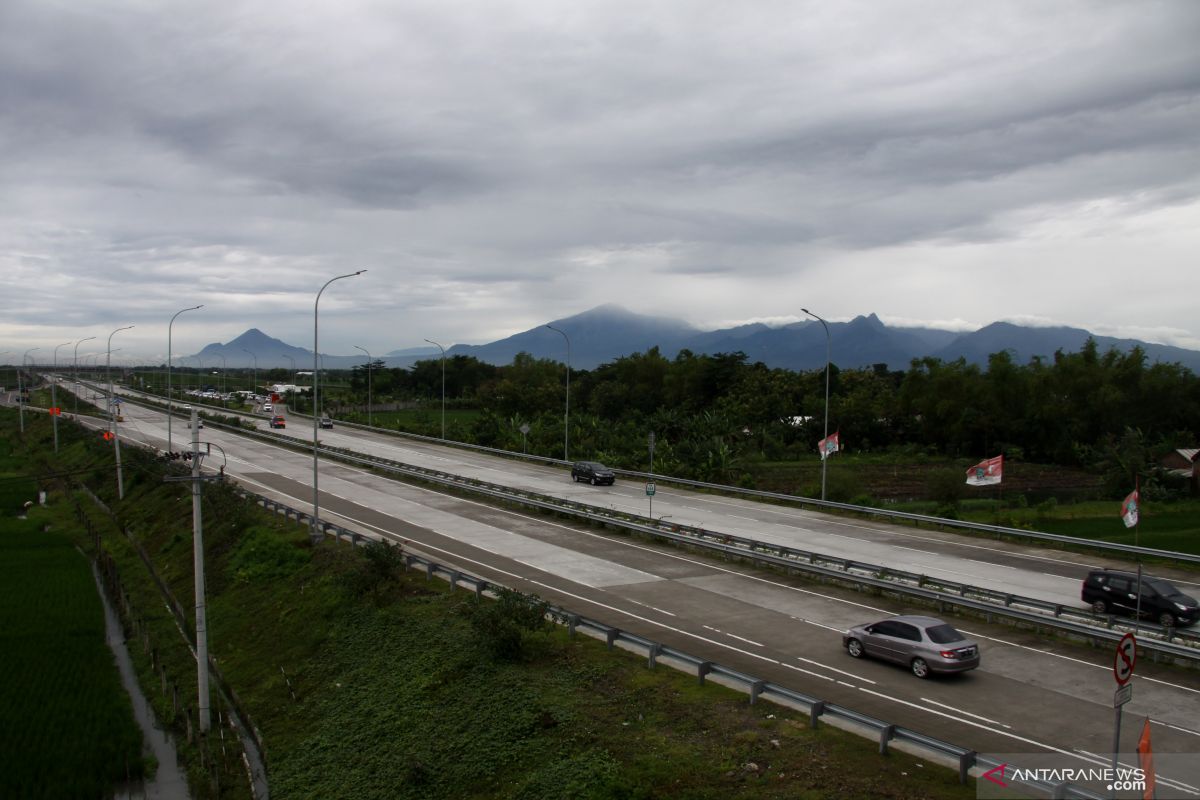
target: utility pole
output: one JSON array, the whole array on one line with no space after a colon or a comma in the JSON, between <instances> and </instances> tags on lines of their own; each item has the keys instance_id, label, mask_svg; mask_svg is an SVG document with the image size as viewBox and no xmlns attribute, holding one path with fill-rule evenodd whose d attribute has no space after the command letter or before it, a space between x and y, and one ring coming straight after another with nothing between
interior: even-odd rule
<instances>
[{"instance_id":1,"label":"utility pole","mask_svg":"<svg viewBox=\"0 0 1200 800\"><path fill-rule=\"evenodd\" d=\"M217 475L203 476L201 469L203 457L200 450L198 411L194 406L191 411L191 472L189 476L169 476L163 479L169 482L187 481L191 483L192 490L194 577L199 729L201 733L207 733L211 727L206 610L204 552L203 541L203 523L201 497L201 482L208 480L223 480L223 471Z\"/></svg>"},{"instance_id":2,"label":"utility pole","mask_svg":"<svg viewBox=\"0 0 1200 800\"><path fill-rule=\"evenodd\" d=\"M200 475L201 471L201 459L199 449L199 429L198 409L193 406L191 412L192 452L192 502L194 537L194 568L196 633L198 681L198 709L200 733L207 733L210 727L208 672L208 661L203 533Z\"/></svg>"}]
</instances>

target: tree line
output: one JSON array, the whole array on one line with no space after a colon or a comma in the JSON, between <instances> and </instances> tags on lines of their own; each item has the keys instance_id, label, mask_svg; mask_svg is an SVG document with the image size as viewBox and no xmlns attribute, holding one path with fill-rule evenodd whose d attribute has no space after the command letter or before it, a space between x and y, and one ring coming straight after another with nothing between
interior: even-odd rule
<instances>
[{"instance_id":1,"label":"tree line","mask_svg":"<svg viewBox=\"0 0 1200 800\"><path fill-rule=\"evenodd\" d=\"M930 358L914 359L906 370L890 370L883 364L857 369L829 368L829 432L838 431L845 448L859 452L907 451L948 458L981 458L997 455L1049 464L1136 471L1165 450L1197 445L1200 422L1200 380L1188 369L1176 363L1151 363L1142 349L1100 351L1093 339L1078 351L1017 363L1009 351L994 353L985 366ZM741 352L707 355L685 350L668 359L655 348L570 374L570 457L603 460L617 466L645 469L648 465L647 434L656 433L655 471L705 479L730 479L738 460L813 459L825 425L825 369L796 372L753 363ZM562 363L521 353L507 366L493 366L461 354L444 360L445 392L451 407L479 409L474 421L454 428L453 437L490 446L561 456L564 436L566 369ZM371 365L374 400L440 400L444 362L434 358L405 369ZM358 398L366 395L366 366L359 366L351 374L350 389Z\"/></svg>"}]
</instances>

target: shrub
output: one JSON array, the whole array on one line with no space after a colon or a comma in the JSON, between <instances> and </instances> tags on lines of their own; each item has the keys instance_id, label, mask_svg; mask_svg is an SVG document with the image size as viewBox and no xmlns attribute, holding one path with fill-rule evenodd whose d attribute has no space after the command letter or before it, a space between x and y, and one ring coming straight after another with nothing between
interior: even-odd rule
<instances>
[{"instance_id":1,"label":"shrub","mask_svg":"<svg viewBox=\"0 0 1200 800\"><path fill-rule=\"evenodd\" d=\"M259 527L251 527L235 548L229 562L229 572L235 580L249 582L285 577L294 573L309 562L310 552L298 547L293 543L266 529Z\"/></svg>"},{"instance_id":2,"label":"shrub","mask_svg":"<svg viewBox=\"0 0 1200 800\"><path fill-rule=\"evenodd\" d=\"M547 602L534 595L526 595L509 589L499 588L497 599L492 601L472 595L460 607L459 611L467 620L474 630L480 644L497 660L516 661L526 656L528 636L548 629L552 623L546 618L550 608Z\"/></svg>"},{"instance_id":3,"label":"shrub","mask_svg":"<svg viewBox=\"0 0 1200 800\"><path fill-rule=\"evenodd\" d=\"M379 598L389 587L396 585L404 569L403 549L400 545L382 541L371 540L359 549L362 559L358 569L349 575L350 592L359 596L374 595Z\"/></svg>"}]
</instances>

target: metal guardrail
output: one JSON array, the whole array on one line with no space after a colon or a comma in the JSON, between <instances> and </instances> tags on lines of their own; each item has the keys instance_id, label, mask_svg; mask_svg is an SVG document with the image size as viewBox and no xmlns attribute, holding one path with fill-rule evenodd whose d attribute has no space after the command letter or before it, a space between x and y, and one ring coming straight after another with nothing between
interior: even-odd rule
<instances>
[{"instance_id":1,"label":"metal guardrail","mask_svg":"<svg viewBox=\"0 0 1200 800\"><path fill-rule=\"evenodd\" d=\"M686 546L696 546L734 558L748 559L788 571L804 572L817 578L885 592L897 593L937 605L940 611L951 608L983 616L990 622L996 617L1038 629L1047 628L1094 642L1117 642L1126 628L1118 618L1060 604L941 579L867 563L681 525L671 525L664 529L661 523L527 491L522 491L431 469L364 455L340 448L322 447L322 453L347 462L374 467L424 480L555 513L563 513L598 524L607 525ZM1153 661L1170 660L1200 667L1200 634L1141 622L1140 630L1151 631L1164 638L1162 642L1143 638L1138 642ZM308 441L258 432L259 437L288 440L311 449Z\"/></svg>"},{"instance_id":2,"label":"metal guardrail","mask_svg":"<svg viewBox=\"0 0 1200 800\"><path fill-rule=\"evenodd\" d=\"M719 679L723 684L748 693L751 705L761 698L783 705L799 706L810 717L810 728L818 729L822 718L837 719L866 730L878 741L879 753L886 756L892 743L903 742L936 756L953 760L957 765L960 782L965 783L972 768L983 770L1000 766L1000 762L980 755L976 751L874 717L697 656L556 606L549 606L550 617L565 624L570 635L583 632L603 640L610 651L618 646L644 654L651 669L661 660L682 671L693 673L701 686L708 678ZM501 584L480 578L470 573L405 550L403 557L406 568L423 570L428 578L438 577L447 580L453 588L469 588L478 596ZM1052 783L1026 780L1025 785L1057 798L1076 798L1080 800L1103 800L1103 796L1071 783ZM311 522L311 515L244 489L238 489L241 494L268 509L304 524ZM367 535L330 523L319 521L318 527L327 535L358 545L366 541L388 540Z\"/></svg>"}]
</instances>

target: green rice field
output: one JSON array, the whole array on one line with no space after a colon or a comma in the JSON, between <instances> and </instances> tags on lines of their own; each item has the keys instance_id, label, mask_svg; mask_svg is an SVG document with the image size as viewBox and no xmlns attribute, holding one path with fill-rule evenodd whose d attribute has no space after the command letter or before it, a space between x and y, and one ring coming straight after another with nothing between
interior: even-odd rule
<instances>
[{"instance_id":1,"label":"green rice field","mask_svg":"<svg viewBox=\"0 0 1200 800\"><path fill-rule=\"evenodd\" d=\"M0 798L97 798L111 796L115 783L145 772L141 754L142 734L134 722L130 700L121 683L111 652L105 643L103 610L87 559L61 533L43 531L40 524L7 515L7 508L0 529L0 674ZM11 486L11 479L0 479Z\"/></svg>"}]
</instances>

